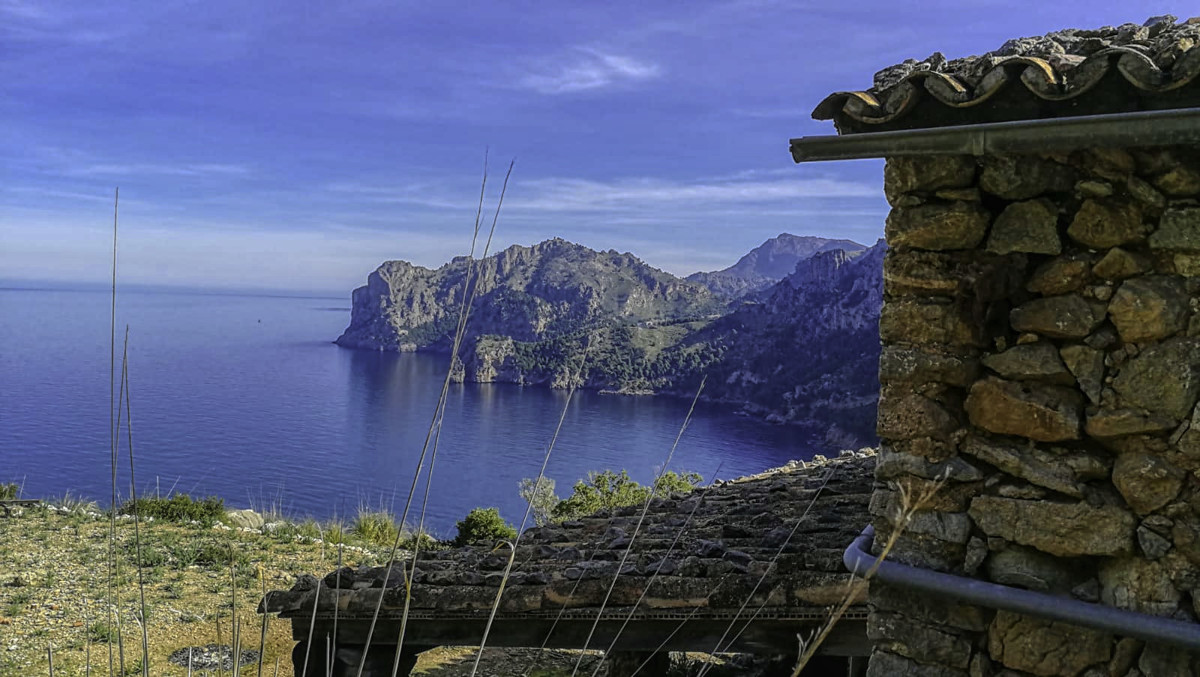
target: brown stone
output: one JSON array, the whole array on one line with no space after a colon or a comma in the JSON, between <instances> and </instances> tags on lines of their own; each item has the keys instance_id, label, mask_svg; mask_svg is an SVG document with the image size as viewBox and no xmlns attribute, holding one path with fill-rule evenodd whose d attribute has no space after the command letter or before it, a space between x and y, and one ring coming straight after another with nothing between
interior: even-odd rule
<instances>
[{"instance_id":1,"label":"brown stone","mask_svg":"<svg viewBox=\"0 0 1200 677\"><path fill-rule=\"evenodd\" d=\"M977 334L977 328L965 315L963 309L953 303L928 300L910 300L906 299L885 303L881 311L879 325L880 337L885 343L944 344L966 346L982 346L982 341Z\"/></svg>"},{"instance_id":2,"label":"brown stone","mask_svg":"<svg viewBox=\"0 0 1200 677\"><path fill-rule=\"evenodd\" d=\"M1029 155L1018 156L987 156L983 158L983 170L980 177L980 187L986 192L1008 200L1023 200L1047 193L1072 191L1076 176L1071 168L1047 159Z\"/></svg>"},{"instance_id":3,"label":"brown stone","mask_svg":"<svg viewBox=\"0 0 1200 677\"><path fill-rule=\"evenodd\" d=\"M1180 648L1167 645L1150 643L1145 646L1138 661L1138 667L1144 677L1177 677L1183 675L1194 674L1190 666L1191 657L1187 651Z\"/></svg>"},{"instance_id":4,"label":"brown stone","mask_svg":"<svg viewBox=\"0 0 1200 677\"><path fill-rule=\"evenodd\" d=\"M889 480L912 476L933 480L944 478L955 482L975 482L983 479L984 475L978 468L964 459L956 457L940 462L932 462L922 457L893 450L889 444L883 443L878 457L875 470L876 479Z\"/></svg>"},{"instance_id":5,"label":"brown stone","mask_svg":"<svg viewBox=\"0 0 1200 677\"><path fill-rule=\"evenodd\" d=\"M1148 231L1140 209L1133 203L1112 198L1086 200L1077 212L1067 232L1072 239L1086 246L1097 249L1105 249L1142 240Z\"/></svg>"},{"instance_id":6,"label":"brown stone","mask_svg":"<svg viewBox=\"0 0 1200 677\"><path fill-rule=\"evenodd\" d=\"M965 404L965 408L972 424L994 433L1020 436L1039 441L1059 441L1079 439L1082 398L1076 390L1058 386L1013 382L991 377L976 382L971 388Z\"/></svg>"},{"instance_id":7,"label":"brown stone","mask_svg":"<svg viewBox=\"0 0 1200 677\"><path fill-rule=\"evenodd\" d=\"M1026 288L1030 291L1047 296L1054 296L1076 291L1083 287L1088 280L1091 263L1091 259L1085 255L1077 255L1055 258L1042 264L1034 271L1027 284Z\"/></svg>"},{"instance_id":8,"label":"brown stone","mask_svg":"<svg viewBox=\"0 0 1200 677\"><path fill-rule=\"evenodd\" d=\"M1114 190L1112 184L1106 181L1092 180L1084 180L1076 183L1075 188L1076 193L1084 197L1107 197L1113 194Z\"/></svg>"},{"instance_id":9,"label":"brown stone","mask_svg":"<svg viewBox=\"0 0 1200 677\"><path fill-rule=\"evenodd\" d=\"M933 382L965 387L974 381L979 371L978 359L892 345L888 345L883 348L880 359L880 381L886 383L906 383L921 384Z\"/></svg>"},{"instance_id":10,"label":"brown stone","mask_svg":"<svg viewBox=\"0 0 1200 677\"><path fill-rule=\"evenodd\" d=\"M909 192L928 192L946 188L962 188L970 186L975 182L976 162L972 156L932 156L912 157L888 157L884 171L884 191L889 203L894 204L898 197Z\"/></svg>"},{"instance_id":11,"label":"brown stone","mask_svg":"<svg viewBox=\"0 0 1200 677\"><path fill-rule=\"evenodd\" d=\"M1092 272L1099 277L1108 280L1118 280L1140 274L1150 269L1150 263L1143 257L1117 247L1112 249L1092 268Z\"/></svg>"},{"instance_id":12,"label":"brown stone","mask_svg":"<svg viewBox=\"0 0 1200 677\"><path fill-rule=\"evenodd\" d=\"M1200 207L1184 207L1166 210L1161 217L1158 228L1148 239L1151 249L1169 250L1200 251Z\"/></svg>"},{"instance_id":13,"label":"brown stone","mask_svg":"<svg viewBox=\"0 0 1200 677\"><path fill-rule=\"evenodd\" d=\"M884 257L883 274L885 289L889 295L913 294L918 295L954 296L962 285L963 277L961 267L950 253L914 251L899 252L891 248Z\"/></svg>"},{"instance_id":14,"label":"brown stone","mask_svg":"<svg viewBox=\"0 0 1200 677\"><path fill-rule=\"evenodd\" d=\"M1105 316L1103 308L1098 308L1075 293L1032 300L1013 310L1010 315L1011 325L1019 332L1033 332L1053 338L1084 338L1103 322Z\"/></svg>"},{"instance_id":15,"label":"brown stone","mask_svg":"<svg viewBox=\"0 0 1200 677\"><path fill-rule=\"evenodd\" d=\"M1132 278L1125 281L1116 292L1108 306L1108 313L1124 342L1131 343L1161 339L1183 331L1186 326L1189 309L1189 297L1182 281L1175 277L1160 275L1151 275Z\"/></svg>"},{"instance_id":16,"label":"brown stone","mask_svg":"<svg viewBox=\"0 0 1200 677\"><path fill-rule=\"evenodd\" d=\"M1080 583L1081 574L1077 563L1048 555L1036 550L1019 546L1010 545L1004 549L995 553L988 559L986 569L989 580L1002 584L1040 591L1067 592Z\"/></svg>"},{"instance_id":17,"label":"brown stone","mask_svg":"<svg viewBox=\"0 0 1200 677\"><path fill-rule=\"evenodd\" d=\"M1159 509L1173 500L1178 495L1185 477L1184 473L1159 456L1143 453L1125 453L1118 456L1113 468L1113 482L1131 508L1139 514L1145 515Z\"/></svg>"},{"instance_id":18,"label":"brown stone","mask_svg":"<svg viewBox=\"0 0 1200 677\"><path fill-rule=\"evenodd\" d=\"M1061 251L1061 244L1057 230L1058 210L1055 204L1049 200L1043 198L1009 204L995 219L988 241L987 250L997 254L1005 254L1017 252L1058 255Z\"/></svg>"},{"instance_id":19,"label":"brown stone","mask_svg":"<svg viewBox=\"0 0 1200 677\"><path fill-rule=\"evenodd\" d=\"M972 435L963 445L962 452L995 467L1003 472L1042 487L1077 498L1083 498L1083 485L1079 480L1079 470L1084 467L1076 461L1087 459L1073 455L1060 455L1049 453L1031 444L1018 445Z\"/></svg>"},{"instance_id":20,"label":"brown stone","mask_svg":"<svg viewBox=\"0 0 1200 677\"><path fill-rule=\"evenodd\" d=\"M1188 197L1200 193L1200 172L1185 166L1180 165L1173 168L1155 179L1153 184L1164 193L1173 197Z\"/></svg>"},{"instance_id":21,"label":"brown stone","mask_svg":"<svg viewBox=\"0 0 1200 677\"><path fill-rule=\"evenodd\" d=\"M1098 571L1101 584L1101 598L1104 604L1155 615L1166 616L1174 614L1182 597L1173 584L1166 567L1162 563L1133 557L1123 557L1102 561Z\"/></svg>"},{"instance_id":22,"label":"brown stone","mask_svg":"<svg viewBox=\"0 0 1200 677\"><path fill-rule=\"evenodd\" d=\"M944 665L961 669L968 668L972 652L971 643L958 635L916 620L906 614L877 612L871 615L868 625L868 638L875 646L927 664Z\"/></svg>"},{"instance_id":23,"label":"brown stone","mask_svg":"<svg viewBox=\"0 0 1200 677\"><path fill-rule=\"evenodd\" d=\"M1058 350L1047 341L1014 346L1001 353L985 356L982 361L983 365L1007 379L1040 381L1060 385L1074 385L1075 380L1062 361Z\"/></svg>"},{"instance_id":24,"label":"brown stone","mask_svg":"<svg viewBox=\"0 0 1200 677\"><path fill-rule=\"evenodd\" d=\"M1033 501L987 496L980 496L973 500L969 513L976 524L985 534L1032 547L1052 555L1067 557L1090 555L1119 555L1132 553L1136 521L1132 513L1115 506L1091 506L1086 503L1063 504L1044 501Z\"/></svg>"},{"instance_id":25,"label":"brown stone","mask_svg":"<svg viewBox=\"0 0 1200 677\"><path fill-rule=\"evenodd\" d=\"M957 421L946 409L934 400L912 393L893 393L885 389L879 400L878 410L877 433L880 437L897 440L911 439L924 437L947 438L958 426Z\"/></svg>"},{"instance_id":26,"label":"brown stone","mask_svg":"<svg viewBox=\"0 0 1200 677\"><path fill-rule=\"evenodd\" d=\"M1079 387L1093 404L1100 404L1104 373L1104 353L1084 345L1073 344L1062 347L1059 352L1064 364L1074 377Z\"/></svg>"},{"instance_id":27,"label":"brown stone","mask_svg":"<svg viewBox=\"0 0 1200 677\"><path fill-rule=\"evenodd\" d=\"M1108 439L1132 435L1164 433L1172 430L1179 424L1176 420L1157 414L1131 409L1101 409L1088 417L1084 430L1089 436L1101 439Z\"/></svg>"},{"instance_id":28,"label":"brown stone","mask_svg":"<svg viewBox=\"0 0 1200 677\"><path fill-rule=\"evenodd\" d=\"M1173 255L1174 272L1179 275L1190 278L1200 277L1200 253L1184 252L1178 252Z\"/></svg>"},{"instance_id":29,"label":"brown stone","mask_svg":"<svg viewBox=\"0 0 1200 677\"><path fill-rule=\"evenodd\" d=\"M988 634L988 649L992 657L1007 667L1040 676L1078 675L1091 665L1107 662L1111 656L1112 639L1110 635L1065 623L1025 616L1006 611L999 611L994 619Z\"/></svg>"},{"instance_id":30,"label":"brown stone","mask_svg":"<svg viewBox=\"0 0 1200 677\"><path fill-rule=\"evenodd\" d=\"M1171 339L1150 347L1125 363L1111 385L1127 406L1141 407L1180 420L1190 415L1200 393L1200 339L1188 337Z\"/></svg>"},{"instance_id":31,"label":"brown stone","mask_svg":"<svg viewBox=\"0 0 1200 677\"><path fill-rule=\"evenodd\" d=\"M877 648L872 651L865 677L895 677L901 675L919 675L923 677L969 677L969 673L965 670L936 665L923 664L908 658L886 651L881 648Z\"/></svg>"},{"instance_id":32,"label":"brown stone","mask_svg":"<svg viewBox=\"0 0 1200 677\"><path fill-rule=\"evenodd\" d=\"M990 214L977 203L957 202L942 204L926 204L914 207L893 209L887 218L885 226L885 236L889 245L901 250L906 248L940 251L976 248L984 238L990 221Z\"/></svg>"}]
</instances>

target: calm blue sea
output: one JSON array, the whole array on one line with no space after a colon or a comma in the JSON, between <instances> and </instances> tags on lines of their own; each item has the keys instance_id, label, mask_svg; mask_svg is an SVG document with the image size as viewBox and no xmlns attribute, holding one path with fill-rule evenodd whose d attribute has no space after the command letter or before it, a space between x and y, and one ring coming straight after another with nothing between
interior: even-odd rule
<instances>
[{"instance_id":1,"label":"calm blue sea","mask_svg":"<svg viewBox=\"0 0 1200 677\"><path fill-rule=\"evenodd\" d=\"M138 291L118 295L118 343L128 323L130 390L138 491L174 491L221 496L232 506L246 507L277 503L294 516L352 515L359 506L402 509L444 375L446 359L426 354L399 355L342 349L330 343L348 323L349 299ZM107 504L110 495L109 402L110 299L107 292L0 288L0 481L23 482L27 496L81 494ZM434 472L428 522L438 535L452 536L454 522L475 506L497 506L509 521L519 522L525 506L516 491L520 478L535 476L566 398L565 392L505 385L452 385ZM683 400L576 393L548 469L561 497L589 470L625 468L639 481L648 482L664 461L689 406ZM773 426L712 406L700 406L680 444L670 468L698 471L708 479L722 462L722 478L748 474L821 452L800 429ZM129 494L128 451L122 450L119 484L123 497Z\"/></svg>"}]
</instances>

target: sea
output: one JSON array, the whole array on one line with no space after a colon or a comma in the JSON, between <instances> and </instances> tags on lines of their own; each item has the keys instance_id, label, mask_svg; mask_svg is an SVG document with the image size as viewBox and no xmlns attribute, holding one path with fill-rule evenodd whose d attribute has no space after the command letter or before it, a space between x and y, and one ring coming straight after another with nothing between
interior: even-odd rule
<instances>
[{"instance_id":1,"label":"sea","mask_svg":"<svg viewBox=\"0 0 1200 677\"><path fill-rule=\"evenodd\" d=\"M108 506L112 495L112 390L120 374L127 332L128 416L122 413L121 444L116 471L119 500L138 494L219 496L231 507L279 510L290 517L349 518L362 509L401 512L410 504L409 522L416 523L424 506L426 527L441 537L453 537L457 521L474 507L497 507L506 520L520 524L526 505L517 492L520 479L536 477L560 419L563 423L546 470L561 498L590 471L625 470L637 481L649 483L661 469L699 472L706 481L739 477L825 452L815 431L771 424L739 414L736 406L700 403L684 429L690 401L673 398L577 392L502 384L451 384L439 436L425 444L448 365L447 357L424 353L399 354L345 349L332 344L350 320L349 296L295 296L191 290L121 289L117 293L115 359L112 350L111 298L108 290L19 286L0 284L0 482L19 482L26 497L57 497L68 493ZM421 475L416 474L423 447L427 449Z\"/></svg>"}]
</instances>

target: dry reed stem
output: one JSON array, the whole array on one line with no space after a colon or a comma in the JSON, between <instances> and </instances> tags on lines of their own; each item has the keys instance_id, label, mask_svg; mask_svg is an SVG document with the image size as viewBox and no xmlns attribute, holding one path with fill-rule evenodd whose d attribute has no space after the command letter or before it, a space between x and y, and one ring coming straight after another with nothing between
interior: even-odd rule
<instances>
[{"instance_id":1,"label":"dry reed stem","mask_svg":"<svg viewBox=\"0 0 1200 677\"><path fill-rule=\"evenodd\" d=\"M129 453L131 498L133 507L134 530L136 553L136 566L138 573L138 583L141 613L142 657L142 677L149 677L148 623L140 532L140 510L137 498L132 429L128 361L129 326L126 325L122 362L122 390L125 409L125 423L127 435L127 444Z\"/></svg>"},{"instance_id":2,"label":"dry reed stem","mask_svg":"<svg viewBox=\"0 0 1200 677\"><path fill-rule=\"evenodd\" d=\"M639 534L650 506L655 497L654 489L668 468L679 443L690 422L696 405L706 384L707 374L702 379L689 409L677 435L664 462L651 485L651 489L644 503L638 520L627 544L612 580L606 592L599 609L590 629L582 650L579 654L572 671L571 677L575 677L581 665L583 658L605 609ZM599 669L600 663L592 673L593 677Z\"/></svg>"},{"instance_id":3,"label":"dry reed stem","mask_svg":"<svg viewBox=\"0 0 1200 677\"><path fill-rule=\"evenodd\" d=\"M118 409L116 397L116 359L115 340L117 255L118 229L119 186L114 193L112 274L110 328L110 369L109 373L110 393L110 454L111 476L110 530L107 557L106 601L110 611L109 618L112 619L111 608L119 604L114 596L115 559L116 503L117 415ZM107 638L109 661L109 677L113 677L115 672L113 647L111 633L107 633Z\"/></svg>"},{"instance_id":4,"label":"dry reed stem","mask_svg":"<svg viewBox=\"0 0 1200 677\"><path fill-rule=\"evenodd\" d=\"M879 568L890 553L915 513L921 510L946 483L947 478L944 474L932 485L914 496L910 485L898 484L900 503L894 523L883 548L873 564L863 576L857 578L857 572L851 572L851 579L852 586L813 640L807 643L790 677L798 677L802 670L813 657L820 646L853 603L859 592L867 587Z\"/></svg>"},{"instance_id":5,"label":"dry reed stem","mask_svg":"<svg viewBox=\"0 0 1200 677\"><path fill-rule=\"evenodd\" d=\"M264 610L262 615L260 644L256 677L260 677L262 673L263 664L269 614ZM262 564L260 563L257 568L262 592L263 599L265 599L267 594L265 579Z\"/></svg>"}]
</instances>

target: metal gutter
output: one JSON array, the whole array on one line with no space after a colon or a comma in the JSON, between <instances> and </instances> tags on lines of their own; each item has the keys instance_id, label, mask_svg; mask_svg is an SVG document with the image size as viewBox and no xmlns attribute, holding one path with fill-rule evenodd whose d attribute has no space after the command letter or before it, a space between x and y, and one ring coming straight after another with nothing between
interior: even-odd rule
<instances>
[{"instance_id":1,"label":"metal gutter","mask_svg":"<svg viewBox=\"0 0 1200 677\"><path fill-rule=\"evenodd\" d=\"M795 162L823 161L922 155L976 155L1068 150L1082 148L1145 146L1200 143L1200 107L1175 109L952 126L898 131L800 137L790 140L790 150Z\"/></svg>"},{"instance_id":2,"label":"metal gutter","mask_svg":"<svg viewBox=\"0 0 1200 677\"><path fill-rule=\"evenodd\" d=\"M1005 610L1072 624L1124 636L1181 647L1191 651L1200 651L1200 624L1185 622L1073 599L1011 587L886 561L880 561L868 552L874 533L873 526L868 526L844 552L843 562L850 571L857 573L868 571L878 563L878 568L873 577L883 582L916 590L940 597L948 597L975 605Z\"/></svg>"}]
</instances>

